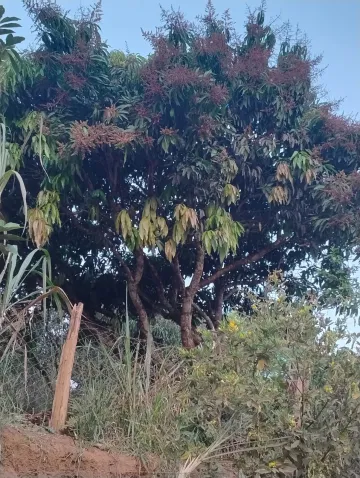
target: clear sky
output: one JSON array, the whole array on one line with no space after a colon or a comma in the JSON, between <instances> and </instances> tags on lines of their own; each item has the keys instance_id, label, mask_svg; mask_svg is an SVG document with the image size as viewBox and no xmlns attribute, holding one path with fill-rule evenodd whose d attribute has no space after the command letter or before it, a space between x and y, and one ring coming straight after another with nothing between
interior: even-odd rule
<instances>
[{"instance_id":1,"label":"clear sky","mask_svg":"<svg viewBox=\"0 0 360 478\"><path fill-rule=\"evenodd\" d=\"M313 54L323 54L323 67L327 67L323 73L321 83L328 92L329 99L344 99L340 110L348 114L357 114L360 110L360 0L267 0L267 17L272 20L279 15L282 22L289 20L294 27L299 26L300 30L307 35L312 45ZM125 49L126 44L132 53L146 54L150 51L146 41L142 38L141 29L152 30L160 23L160 4L167 9L180 7L190 21L203 12L207 0L103 0L104 17L102 23L103 36L113 49ZM259 5L260 0L213 0L214 5L221 14L228 7L239 31L243 33L243 25L246 19L247 6L253 8ZM26 16L21 0L0 0L5 7L7 16L20 16L24 36L31 42L31 22ZM57 3L67 10L75 11L79 6L88 6L93 4L96 0L57 0Z\"/></svg>"},{"instance_id":2,"label":"clear sky","mask_svg":"<svg viewBox=\"0 0 360 478\"><path fill-rule=\"evenodd\" d=\"M360 0L267 0L267 18L272 20L280 16L279 22L289 21L294 27L298 27L309 38L313 55L323 54L323 65L324 69L320 82L328 93L328 99L334 100L343 99L340 110L347 115L357 115L360 120L360 71ZM204 12L205 0L103 0L103 19L101 24L103 37L113 49L126 49L126 44L131 52L146 55L150 51L149 46L142 36L141 29L152 30L160 24L160 3L166 10L171 7L180 8L190 21ZM220 14L228 8L239 32L243 33L243 26L246 19L247 7L254 8L260 4L260 0L213 0L213 4ZM7 16L19 16L23 27L21 34L26 37L28 45L35 38L31 32L31 23L24 10L21 0L0 0L5 7ZM96 0L57 0L58 4L73 12L79 7L92 5ZM353 318L349 322L353 331L360 331L360 326L353 327Z\"/></svg>"}]
</instances>

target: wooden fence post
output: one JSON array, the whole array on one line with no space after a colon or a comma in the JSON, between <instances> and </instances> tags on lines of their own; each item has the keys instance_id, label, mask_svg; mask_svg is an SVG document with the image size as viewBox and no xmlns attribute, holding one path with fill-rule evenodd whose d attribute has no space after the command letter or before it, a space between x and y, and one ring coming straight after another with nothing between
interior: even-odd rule
<instances>
[{"instance_id":1,"label":"wooden fence post","mask_svg":"<svg viewBox=\"0 0 360 478\"><path fill-rule=\"evenodd\" d=\"M56 384L51 417L50 426L53 430L58 431L62 430L65 426L67 415L71 378L73 367L81 319L84 304L80 303L73 307L71 315L69 329L67 337L62 349L58 374Z\"/></svg>"}]
</instances>

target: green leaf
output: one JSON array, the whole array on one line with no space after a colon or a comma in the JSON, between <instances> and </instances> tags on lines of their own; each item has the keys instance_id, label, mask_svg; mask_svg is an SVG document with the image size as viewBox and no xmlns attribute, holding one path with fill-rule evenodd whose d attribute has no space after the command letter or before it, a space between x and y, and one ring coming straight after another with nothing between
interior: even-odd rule
<instances>
[{"instance_id":1,"label":"green leaf","mask_svg":"<svg viewBox=\"0 0 360 478\"><path fill-rule=\"evenodd\" d=\"M9 46L13 46L22 42L25 40L25 37L18 36L14 36L11 34L7 36L6 41L6 45Z\"/></svg>"},{"instance_id":2,"label":"green leaf","mask_svg":"<svg viewBox=\"0 0 360 478\"><path fill-rule=\"evenodd\" d=\"M20 18L16 17L5 17L0 20L0 24L6 23L9 22L15 22L20 21ZM1 17L3 13L1 13L1 8L0 10L0 17ZM5 13L5 10L4 11Z\"/></svg>"},{"instance_id":3,"label":"green leaf","mask_svg":"<svg viewBox=\"0 0 360 478\"><path fill-rule=\"evenodd\" d=\"M18 180L23 201L23 206L25 219L24 230L25 230L27 219L28 210L26 196L26 190L25 185L22 178L18 172L13 170L8 170L0 179L0 197L10 178L14 175L17 179Z\"/></svg>"},{"instance_id":4,"label":"green leaf","mask_svg":"<svg viewBox=\"0 0 360 478\"><path fill-rule=\"evenodd\" d=\"M14 230L21 229L21 226L15 223L11 223L13 222L6 223L4 220L0 220L0 230L1 232L10 231Z\"/></svg>"},{"instance_id":5,"label":"green leaf","mask_svg":"<svg viewBox=\"0 0 360 478\"><path fill-rule=\"evenodd\" d=\"M0 35L2 35L13 34L14 32L14 31L10 29L0 28Z\"/></svg>"},{"instance_id":6,"label":"green leaf","mask_svg":"<svg viewBox=\"0 0 360 478\"><path fill-rule=\"evenodd\" d=\"M1 28L11 29L14 28L20 28L21 26L20 24L12 22L7 23L3 21L1 23Z\"/></svg>"},{"instance_id":7,"label":"green leaf","mask_svg":"<svg viewBox=\"0 0 360 478\"><path fill-rule=\"evenodd\" d=\"M0 233L0 241L7 241L11 240L12 241L26 241L26 239L20 236L19 236L12 234L4 234Z\"/></svg>"}]
</instances>

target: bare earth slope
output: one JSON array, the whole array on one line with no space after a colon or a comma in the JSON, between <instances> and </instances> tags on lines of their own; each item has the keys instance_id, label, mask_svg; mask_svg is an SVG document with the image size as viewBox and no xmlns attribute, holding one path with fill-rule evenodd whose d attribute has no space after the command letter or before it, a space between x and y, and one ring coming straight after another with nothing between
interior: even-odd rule
<instances>
[{"instance_id":1,"label":"bare earth slope","mask_svg":"<svg viewBox=\"0 0 360 478\"><path fill-rule=\"evenodd\" d=\"M136 458L106 451L93 447L84 448L73 439L67 436L52 434L39 427L4 427L0 433L0 478L7 478L116 478L130 478L145 475L145 470Z\"/></svg>"}]
</instances>

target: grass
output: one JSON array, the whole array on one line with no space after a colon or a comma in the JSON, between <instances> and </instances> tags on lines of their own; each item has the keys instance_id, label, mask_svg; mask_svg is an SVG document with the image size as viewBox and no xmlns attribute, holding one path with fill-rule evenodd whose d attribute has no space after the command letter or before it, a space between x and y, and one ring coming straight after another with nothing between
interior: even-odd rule
<instances>
[{"instance_id":1,"label":"grass","mask_svg":"<svg viewBox=\"0 0 360 478\"><path fill-rule=\"evenodd\" d=\"M116 448L121 448L133 453L175 453L174 446L177 440L177 429L173 427L178 405L174 399L178 387L176 371L180 368L173 363L174 349L165 349L156 352L157 362L149 365L149 358L140 358L138 346L133 353L133 361L119 361L118 357L103 347L99 348L89 344L78 350L77 361L74 372L74 380L79 384L78 388L72 395L70 405L70 423L76 434L90 441L105 442Z\"/></svg>"}]
</instances>

